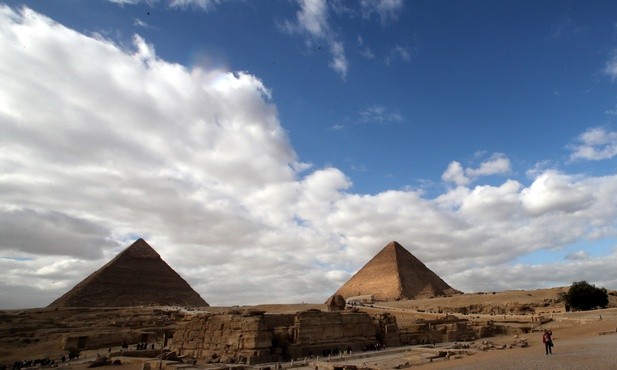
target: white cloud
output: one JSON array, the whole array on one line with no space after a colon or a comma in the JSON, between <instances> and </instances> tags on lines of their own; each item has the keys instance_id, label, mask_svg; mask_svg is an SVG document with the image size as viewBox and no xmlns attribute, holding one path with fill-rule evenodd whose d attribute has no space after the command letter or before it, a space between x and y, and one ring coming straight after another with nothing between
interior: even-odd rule
<instances>
[{"instance_id":1,"label":"white cloud","mask_svg":"<svg viewBox=\"0 0 617 370\"><path fill-rule=\"evenodd\" d=\"M595 127L587 130L578 137L575 144L569 145L572 152L570 156L570 160L600 160L611 159L617 155L617 132L613 131L608 131L604 128L600 127Z\"/></svg>"},{"instance_id":2,"label":"white cloud","mask_svg":"<svg viewBox=\"0 0 617 370\"><path fill-rule=\"evenodd\" d=\"M467 185L472 181L482 176L499 175L503 175L508 174L511 170L511 165L509 159L504 155L500 153L495 153L488 159L482 162L478 168L473 168L469 167L464 169L460 163L455 161L451 162L446 170L442 175L442 180L446 182L451 182L457 185Z\"/></svg>"},{"instance_id":3,"label":"white cloud","mask_svg":"<svg viewBox=\"0 0 617 370\"><path fill-rule=\"evenodd\" d=\"M146 22L138 18L135 18L133 24L137 27L150 28L150 25Z\"/></svg>"},{"instance_id":4,"label":"white cloud","mask_svg":"<svg viewBox=\"0 0 617 370\"><path fill-rule=\"evenodd\" d=\"M228 0L171 0L166 2L169 7L175 8L179 8L183 9L192 8L199 9L205 11L211 11L215 9L217 5L219 5ZM137 4L143 2L150 4L150 6L154 6L155 3L159 2L159 0L107 0L121 6L128 5L132 5Z\"/></svg>"},{"instance_id":5,"label":"white cloud","mask_svg":"<svg viewBox=\"0 0 617 370\"><path fill-rule=\"evenodd\" d=\"M161 60L147 41L137 36L130 51L107 40L84 36L28 9L16 11L6 6L0 7L0 214L0 270L0 308L46 305L111 258L140 235L211 304L250 304L325 300L348 277L388 242L396 239L453 286L467 291L530 288L584 279L614 289L617 285L612 273L617 256L560 261L549 265L511 265L518 257L539 251L558 251L570 244L582 245L617 237L617 176L584 177L537 169L529 186L510 179L496 185L468 185L485 175L510 174L510 163L503 154L495 154L476 167L466 168L454 161L443 174L444 180L458 185L431 199L413 189L367 194L352 194L352 181L336 167L314 169L300 162L287 138L268 88L255 76L212 69L191 68ZM389 115L387 110L373 109L373 114Z\"/></svg>"},{"instance_id":6,"label":"white cloud","mask_svg":"<svg viewBox=\"0 0 617 370\"><path fill-rule=\"evenodd\" d=\"M590 257L585 250L580 250L578 251L569 253L565 258L568 260L586 260L590 258Z\"/></svg>"},{"instance_id":7,"label":"white cloud","mask_svg":"<svg viewBox=\"0 0 617 370\"><path fill-rule=\"evenodd\" d=\"M347 77L348 63L345 53L344 46L337 35L331 28L329 22L329 12L328 3L324 0L299 0L300 10L297 11L295 23L287 21L284 25L284 29L288 32L293 33L297 33L305 37L307 44L311 45L316 42L327 42L332 58L328 65L344 79Z\"/></svg>"},{"instance_id":8,"label":"white cloud","mask_svg":"<svg viewBox=\"0 0 617 370\"><path fill-rule=\"evenodd\" d=\"M115 3L121 5L127 4L131 5L136 4L144 0L107 0L113 3Z\"/></svg>"},{"instance_id":9,"label":"white cloud","mask_svg":"<svg viewBox=\"0 0 617 370\"><path fill-rule=\"evenodd\" d=\"M373 59L375 58L375 54L373 50L369 47L365 45L364 38L363 40L362 36L358 35L357 40L357 45L360 50L360 55L367 59Z\"/></svg>"},{"instance_id":10,"label":"white cloud","mask_svg":"<svg viewBox=\"0 0 617 370\"><path fill-rule=\"evenodd\" d=\"M607 75L614 81L617 76L617 52L615 52L609 61L607 61L605 65L604 72Z\"/></svg>"},{"instance_id":11,"label":"white cloud","mask_svg":"<svg viewBox=\"0 0 617 370\"><path fill-rule=\"evenodd\" d=\"M471 168L467 168L465 171L466 175L473 178L484 176L500 174L505 174L509 173L511 169L511 165L509 159L504 155L500 153L494 153L488 160L484 161L480 164L480 167L475 169Z\"/></svg>"},{"instance_id":12,"label":"white cloud","mask_svg":"<svg viewBox=\"0 0 617 370\"><path fill-rule=\"evenodd\" d=\"M394 61L399 60L406 63L410 62L411 58L411 54L410 50L399 45L395 45L390 51L388 55L384 59L386 65L390 66Z\"/></svg>"},{"instance_id":13,"label":"white cloud","mask_svg":"<svg viewBox=\"0 0 617 370\"><path fill-rule=\"evenodd\" d=\"M465 171L460 163L456 161L454 161L449 164L447 168L444 172L441 177L443 181L455 183L457 185L466 185L470 182L469 178L465 175Z\"/></svg>"},{"instance_id":14,"label":"white cloud","mask_svg":"<svg viewBox=\"0 0 617 370\"><path fill-rule=\"evenodd\" d=\"M516 281L516 289L535 289L569 285L576 281L585 280L598 286L609 287L617 286L617 281L611 268L611 264L617 263L617 255L599 259L592 259L572 260L540 265L528 265L520 264L504 269L500 266L487 266L454 274L451 278L460 282L460 288L469 291L482 291L486 292L508 290L512 289L512 282Z\"/></svg>"},{"instance_id":15,"label":"white cloud","mask_svg":"<svg viewBox=\"0 0 617 370\"><path fill-rule=\"evenodd\" d=\"M213 10L216 6L225 1L226 0L171 0L169 4L171 7L175 7L184 8L192 7L200 9L207 11Z\"/></svg>"},{"instance_id":16,"label":"white cloud","mask_svg":"<svg viewBox=\"0 0 617 370\"><path fill-rule=\"evenodd\" d=\"M360 122L365 123L389 124L394 123L399 123L404 120L403 116L399 113L390 111L385 107L381 105L373 105L359 112Z\"/></svg>"},{"instance_id":17,"label":"white cloud","mask_svg":"<svg viewBox=\"0 0 617 370\"><path fill-rule=\"evenodd\" d=\"M595 199L593 190L589 188L589 184L572 177L560 173L555 171L547 171L537 177L531 186L521 192L521 197L523 204L529 212L535 215L543 214L549 212L563 212L570 213L582 210L589 206Z\"/></svg>"},{"instance_id":18,"label":"white cloud","mask_svg":"<svg viewBox=\"0 0 617 370\"><path fill-rule=\"evenodd\" d=\"M403 7L403 0L361 0L361 7L362 13L365 18L370 18L373 14L377 14L382 24L385 24L389 21L398 19L398 16Z\"/></svg>"},{"instance_id":19,"label":"white cloud","mask_svg":"<svg viewBox=\"0 0 617 370\"><path fill-rule=\"evenodd\" d=\"M174 247L184 246L195 251L187 266L238 245L248 247L261 238L276 243L278 221L293 222L293 212L275 209L271 202L252 210L251 205L272 190L278 196L288 192L292 204L297 196L296 173L293 168L302 169L277 118L276 109L269 101L269 92L257 78L243 73L235 74L216 70L190 69L158 59L153 48L139 37L135 37L134 50L126 51L108 41L90 38L63 27L30 10L15 11L3 6L0 46L0 74L4 87L0 92L1 148L0 152L2 213L9 222L3 225L21 225L0 242L0 255L12 255L15 249L33 254L49 253L83 259L95 257L136 235L147 237L167 258L181 266L186 257L173 254ZM281 238L294 234L291 227Z\"/></svg>"}]
</instances>

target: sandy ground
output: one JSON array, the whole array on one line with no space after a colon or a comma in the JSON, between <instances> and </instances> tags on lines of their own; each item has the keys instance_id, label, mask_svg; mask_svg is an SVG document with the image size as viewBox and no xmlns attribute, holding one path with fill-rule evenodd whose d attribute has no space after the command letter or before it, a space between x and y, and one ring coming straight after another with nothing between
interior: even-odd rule
<instances>
[{"instance_id":1,"label":"sandy ground","mask_svg":"<svg viewBox=\"0 0 617 370\"><path fill-rule=\"evenodd\" d=\"M488 340L496 345L513 343L517 339L526 339L530 347L498 350L478 351L474 354L460 358L444 359L436 359L431 363L419 352L412 350L405 352L377 354L367 358L352 360L345 360L340 363L376 369L390 369L399 368L422 369L539 369L547 368L558 369L617 369L617 309L610 309L583 313L573 313L569 315L572 319L586 319L592 322L581 325L574 325L567 322L553 322L547 325L553 332L554 346L552 355L546 355L541 331L518 336L506 336L482 339ZM437 349L445 349L448 345L438 345ZM305 370L314 369L306 366Z\"/></svg>"},{"instance_id":2,"label":"sandy ground","mask_svg":"<svg viewBox=\"0 0 617 370\"><path fill-rule=\"evenodd\" d=\"M542 332L531 333L525 336L528 340L530 347L481 352L473 356L426 365L433 369L539 369L543 368L564 369L617 369L617 319L614 310L604 311L603 320L599 320L589 324L567 328L552 328L554 340L553 355L546 355L544 346L541 340ZM494 343L507 343L510 338L494 338ZM585 314L593 318L598 314ZM559 326L559 323L552 323L551 326Z\"/></svg>"}]
</instances>

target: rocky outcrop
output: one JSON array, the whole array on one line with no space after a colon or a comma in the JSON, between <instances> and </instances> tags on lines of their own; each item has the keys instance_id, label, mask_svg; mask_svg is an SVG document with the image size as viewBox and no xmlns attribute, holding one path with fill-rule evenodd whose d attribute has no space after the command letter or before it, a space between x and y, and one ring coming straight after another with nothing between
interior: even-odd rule
<instances>
[{"instance_id":1,"label":"rocky outcrop","mask_svg":"<svg viewBox=\"0 0 617 370\"><path fill-rule=\"evenodd\" d=\"M335 294L328 298L328 299L325 303L328 307L329 312L330 311L337 311L344 310L346 307L346 301L344 297L340 295Z\"/></svg>"},{"instance_id":2,"label":"rocky outcrop","mask_svg":"<svg viewBox=\"0 0 617 370\"><path fill-rule=\"evenodd\" d=\"M273 338L273 331L267 325L263 314L250 315L238 314L205 314L192 316L187 322L181 324L181 328L174 333L173 344L173 349L183 356L205 359L210 362L237 363L250 363L261 359L265 360L270 355Z\"/></svg>"}]
</instances>

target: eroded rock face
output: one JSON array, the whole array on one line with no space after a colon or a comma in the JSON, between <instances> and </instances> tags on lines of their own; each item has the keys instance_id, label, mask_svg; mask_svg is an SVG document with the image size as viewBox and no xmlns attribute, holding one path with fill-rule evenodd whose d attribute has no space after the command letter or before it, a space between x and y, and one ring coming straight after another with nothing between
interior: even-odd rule
<instances>
[{"instance_id":1,"label":"eroded rock face","mask_svg":"<svg viewBox=\"0 0 617 370\"><path fill-rule=\"evenodd\" d=\"M213 362L222 362L226 363L245 362L254 357L263 357L269 355L272 344L273 336L272 330L266 325L263 314L257 315L227 314L217 315L195 315L187 321L181 324L181 328L175 332L173 341L175 350L182 355L209 360Z\"/></svg>"},{"instance_id":2,"label":"eroded rock face","mask_svg":"<svg viewBox=\"0 0 617 370\"><path fill-rule=\"evenodd\" d=\"M398 335L396 331L396 319L391 315L382 323L385 317L371 318L368 314L359 312L324 312L317 310L310 310L294 314L267 314L261 313L249 315L239 312L220 314L206 314L196 315L182 322L174 335L172 349L181 355L199 358L211 362L252 364L331 354L341 351L357 351L381 343L389 346L398 345ZM389 334L378 337L378 333L383 332L384 328L389 328ZM395 335L396 342L384 343Z\"/></svg>"},{"instance_id":3,"label":"eroded rock face","mask_svg":"<svg viewBox=\"0 0 617 370\"><path fill-rule=\"evenodd\" d=\"M328 307L329 312L330 311L337 311L344 310L346 307L346 301L344 297L340 295L336 294L334 294L325 302Z\"/></svg>"}]
</instances>

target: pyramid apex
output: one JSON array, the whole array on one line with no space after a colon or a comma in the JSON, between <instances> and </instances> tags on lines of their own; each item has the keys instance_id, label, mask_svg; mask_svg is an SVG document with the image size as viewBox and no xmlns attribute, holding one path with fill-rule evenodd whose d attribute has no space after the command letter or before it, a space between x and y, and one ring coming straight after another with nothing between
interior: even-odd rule
<instances>
[{"instance_id":1,"label":"pyramid apex","mask_svg":"<svg viewBox=\"0 0 617 370\"><path fill-rule=\"evenodd\" d=\"M157 259L161 257L143 238L139 238L117 256L125 255L136 258L142 258Z\"/></svg>"},{"instance_id":2,"label":"pyramid apex","mask_svg":"<svg viewBox=\"0 0 617 370\"><path fill-rule=\"evenodd\" d=\"M403 248L403 246L399 243L396 241L392 241L386 245L386 248Z\"/></svg>"}]
</instances>

